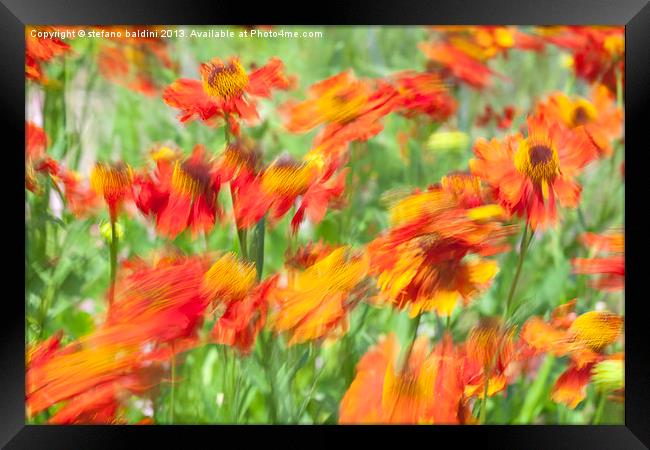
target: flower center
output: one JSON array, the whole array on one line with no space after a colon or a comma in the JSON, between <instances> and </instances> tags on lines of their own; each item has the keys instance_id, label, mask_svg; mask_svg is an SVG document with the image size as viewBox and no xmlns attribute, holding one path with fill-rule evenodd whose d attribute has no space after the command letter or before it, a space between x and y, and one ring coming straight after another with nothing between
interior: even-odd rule
<instances>
[{"instance_id":1,"label":"flower center","mask_svg":"<svg viewBox=\"0 0 650 450\"><path fill-rule=\"evenodd\" d=\"M529 178L536 184L540 184L545 181L549 181L553 180L555 176L559 174L559 160L557 151L550 142L541 142L534 138L529 138L521 142L515 156L515 166L518 171Z\"/></svg>"},{"instance_id":2,"label":"flower center","mask_svg":"<svg viewBox=\"0 0 650 450\"><path fill-rule=\"evenodd\" d=\"M315 173L314 164L306 163L299 163L287 160L283 161L279 160L265 170L262 176L262 187L266 192L276 194L292 197L300 195L305 193L311 183Z\"/></svg>"},{"instance_id":3,"label":"flower center","mask_svg":"<svg viewBox=\"0 0 650 450\"><path fill-rule=\"evenodd\" d=\"M202 294L208 297L210 301L219 300L227 302L238 300L246 296L253 287L256 279L256 270L254 264L243 261L239 259L232 253L227 253L217 260L206 273L203 278L201 289Z\"/></svg>"},{"instance_id":4,"label":"flower center","mask_svg":"<svg viewBox=\"0 0 650 450\"><path fill-rule=\"evenodd\" d=\"M225 100L242 95L244 90L248 85L249 79L247 74L242 65L236 59L226 65L219 61L202 64L200 70L204 90L209 96Z\"/></svg>"},{"instance_id":5,"label":"flower center","mask_svg":"<svg viewBox=\"0 0 650 450\"><path fill-rule=\"evenodd\" d=\"M352 85L344 88L329 92L322 96L318 101L318 109L327 120L332 123L344 124L349 122L358 117L360 112L367 100L367 95L364 89L360 89L361 85Z\"/></svg>"},{"instance_id":6,"label":"flower center","mask_svg":"<svg viewBox=\"0 0 650 450\"><path fill-rule=\"evenodd\" d=\"M172 176L172 187L175 191L195 198L203 193L208 189L210 182L210 175L209 168L201 164L189 160L184 162L176 162Z\"/></svg>"},{"instance_id":7,"label":"flower center","mask_svg":"<svg viewBox=\"0 0 650 450\"><path fill-rule=\"evenodd\" d=\"M119 200L127 194L132 184L133 174L131 168L127 165L123 163L111 164L98 163L94 168L90 176L91 187L99 194L103 196L108 203L113 203Z\"/></svg>"}]
</instances>

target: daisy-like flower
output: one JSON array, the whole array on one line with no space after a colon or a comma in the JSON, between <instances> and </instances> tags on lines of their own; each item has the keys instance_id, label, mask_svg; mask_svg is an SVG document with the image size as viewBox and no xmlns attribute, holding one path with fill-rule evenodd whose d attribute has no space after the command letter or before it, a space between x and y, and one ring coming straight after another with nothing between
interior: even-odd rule
<instances>
[{"instance_id":1,"label":"daisy-like flower","mask_svg":"<svg viewBox=\"0 0 650 450\"><path fill-rule=\"evenodd\" d=\"M283 63L277 58L272 58L266 65L248 73L243 66L238 58L233 57L227 62L215 58L209 62L200 64L200 80L186 79L180 79L169 85L163 94L163 99L168 105L181 111L179 118L182 123L197 118L205 122L210 122L216 118L228 119L231 130L237 131L237 121L253 122L258 119L257 109L253 98L269 98L273 89L287 90L291 84L284 72Z\"/></svg>"},{"instance_id":2,"label":"daisy-like flower","mask_svg":"<svg viewBox=\"0 0 650 450\"><path fill-rule=\"evenodd\" d=\"M437 345L433 352L429 353L427 339L420 337L412 344L406 363L398 364L400 349L395 334L390 334L367 352L357 365L355 378L342 399L339 410L339 423L346 424L459 424L471 422L470 416L463 398L463 387L461 379L461 360L448 335Z\"/></svg>"},{"instance_id":3,"label":"daisy-like flower","mask_svg":"<svg viewBox=\"0 0 650 450\"><path fill-rule=\"evenodd\" d=\"M548 352L558 356L568 355L570 359L569 366L556 382L553 388L551 396L554 401L565 404L573 410L586 396L586 386L590 382L593 368L598 363L611 359L619 359L618 355L607 355L603 352L607 346L614 343L622 333L623 317L607 311L590 311L576 317L572 310L574 301L568 310L554 318L548 323L539 317L534 317L528 320L521 329L521 339L536 353Z\"/></svg>"},{"instance_id":4,"label":"daisy-like flower","mask_svg":"<svg viewBox=\"0 0 650 450\"><path fill-rule=\"evenodd\" d=\"M409 308L411 318L422 312L436 310L440 315L449 316L458 302L468 304L476 295L488 287L498 270L496 262L478 257L503 251L502 238L510 231L501 225L503 211L498 205L486 204L477 179L467 175L456 175L444 178L442 184L422 193L416 193L396 203L391 209L391 229L368 245L371 261L371 273L377 277L377 286L381 290L376 299L379 303L389 302L399 308Z\"/></svg>"},{"instance_id":5,"label":"daisy-like flower","mask_svg":"<svg viewBox=\"0 0 650 450\"><path fill-rule=\"evenodd\" d=\"M103 197L109 209L111 220L115 220L120 206L124 201L132 197L132 189L134 175L131 167L124 163L107 163L97 162L91 172L90 177L91 187L98 196Z\"/></svg>"},{"instance_id":6,"label":"daisy-like flower","mask_svg":"<svg viewBox=\"0 0 650 450\"><path fill-rule=\"evenodd\" d=\"M140 175L136 184L139 188L136 203L142 212L156 217L156 228L160 234L173 238L189 227L194 238L200 232L207 232L211 230L221 213L217 201L221 182L216 169L214 162L206 157L206 148L197 144L189 158L181 159L176 151L170 150L153 154L156 164L156 169L153 174Z\"/></svg>"},{"instance_id":7,"label":"daisy-like flower","mask_svg":"<svg viewBox=\"0 0 650 450\"><path fill-rule=\"evenodd\" d=\"M359 302L364 291L363 282L368 270L368 259L366 253L357 253L346 247L340 247L302 271L289 269L285 281L278 284L272 295L276 310L272 317L272 327L276 332L290 332L289 345L324 338L333 338L345 333L348 327L348 314Z\"/></svg>"},{"instance_id":8,"label":"daisy-like flower","mask_svg":"<svg viewBox=\"0 0 650 450\"><path fill-rule=\"evenodd\" d=\"M616 291L624 289L625 275L624 240L624 234L620 231L613 231L606 234L600 235L592 233L585 233L582 237L582 242L594 252L600 252L611 253L607 256L588 258L576 258L572 260L574 273L590 275L600 275L600 279L596 282L592 284L595 288L610 291Z\"/></svg>"},{"instance_id":9,"label":"daisy-like flower","mask_svg":"<svg viewBox=\"0 0 650 450\"><path fill-rule=\"evenodd\" d=\"M300 103L290 102L284 105L282 112L285 117L285 126L291 133L305 133L321 125L325 125L315 140L315 146L337 146L354 141L365 141L379 133L383 128L380 119L392 111L396 96L396 91L391 85L378 81L374 83L370 81L357 79L351 71L345 71L312 85L308 91L309 99Z\"/></svg>"},{"instance_id":10,"label":"daisy-like flower","mask_svg":"<svg viewBox=\"0 0 650 450\"><path fill-rule=\"evenodd\" d=\"M56 28L48 27L27 27L25 33L26 44L25 67L25 74L26 78L40 83L46 83L47 80L43 72L42 64L50 61L54 58L62 55L70 51L70 45L57 37L45 38L33 37L31 34L32 30L54 32Z\"/></svg>"},{"instance_id":11,"label":"daisy-like flower","mask_svg":"<svg viewBox=\"0 0 650 450\"><path fill-rule=\"evenodd\" d=\"M66 202L66 207L75 217L80 218L87 217L96 212L97 208L101 205L101 199L90 186L88 178L83 176L77 172L67 169L60 169L57 175L53 178L55 182L63 187L63 191Z\"/></svg>"},{"instance_id":12,"label":"daisy-like flower","mask_svg":"<svg viewBox=\"0 0 650 450\"><path fill-rule=\"evenodd\" d=\"M441 122L446 120L454 114L457 108L457 103L453 96L449 93L438 75L433 73L421 73L413 71L398 72L394 77L394 81L398 94L395 109L399 112L407 117L412 117L418 114L426 115L435 121Z\"/></svg>"},{"instance_id":13,"label":"daisy-like flower","mask_svg":"<svg viewBox=\"0 0 650 450\"><path fill-rule=\"evenodd\" d=\"M581 97L572 98L563 93L559 92L550 95L548 99L539 103L536 110L539 114L556 121L573 130L584 130L595 146L600 156L610 156L613 150L611 144L613 140L621 137L623 126L623 112L621 108L617 107L611 94L604 85L597 85L592 88L591 100Z\"/></svg>"},{"instance_id":14,"label":"daisy-like flower","mask_svg":"<svg viewBox=\"0 0 650 450\"><path fill-rule=\"evenodd\" d=\"M532 228L545 227L557 221L556 203L558 199L561 206L575 208L579 203L581 187L575 180L576 176L586 164L593 160L596 154L595 148L585 133L576 133L564 128L559 124L537 116L528 117L528 134L526 139L519 135L507 136L502 143L495 138L490 141L480 139L475 143L474 150L477 158L470 160L470 166L472 173L483 179L492 187L499 202L510 212L524 218Z\"/></svg>"}]
</instances>

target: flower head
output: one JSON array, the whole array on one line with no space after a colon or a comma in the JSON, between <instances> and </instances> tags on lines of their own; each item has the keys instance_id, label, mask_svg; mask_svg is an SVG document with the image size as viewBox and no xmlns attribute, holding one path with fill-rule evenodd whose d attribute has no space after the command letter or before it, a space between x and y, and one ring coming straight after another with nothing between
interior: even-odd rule
<instances>
[{"instance_id":1,"label":"flower head","mask_svg":"<svg viewBox=\"0 0 650 450\"><path fill-rule=\"evenodd\" d=\"M142 212L156 217L156 227L159 233L173 238L186 229L190 228L192 236L211 230L221 213L217 201L220 184L220 180L214 162L206 157L206 150L202 145L196 145L190 157L182 159L174 151L156 154L156 169L153 174L146 173L141 175L137 183L139 190L136 203Z\"/></svg>"},{"instance_id":2,"label":"flower head","mask_svg":"<svg viewBox=\"0 0 650 450\"><path fill-rule=\"evenodd\" d=\"M502 143L496 139L488 142L480 138L473 147L477 158L470 160L471 172L488 182L493 189L496 197L503 206L512 213L523 216L533 229L546 226L557 221L556 198L564 207L577 207L579 201L581 188L574 179L581 169L595 157L595 148L585 134L572 133L556 124L539 117L528 117L528 137L517 135L507 136Z\"/></svg>"},{"instance_id":3,"label":"flower head","mask_svg":"<svg viewBox=\"0 0 650 450\"><path fill-rule=\"evenodd\" d=\"M115 217L120 204L132 195L133 172L130 166L124 163L114 163L110 164L98 162L94 167L90 175L90 183L92 188L99 196L104 198L109 207L110 212L112 217Z\"/></svg>"},{"instance_id":4,"label":"flower head","mask_svg":"<svg viewBox=\"0 0 650 450\"><path fill-rule=\"evenodd\" d=\"M286 285L279 285L272 295L278 310L273 315L273 329L280 332L285 331L290 332L289 345L317 339L331 337L347 331L347 316L350 310L359 303L363 287L362 283L368 270L368 257L363 253L359 254L345 247L335 249L328 255L302 271L290 269L287 275Z\"/></svg>"},{"instance_id":5,"label":"flower head","mask_svg":"<svg viewBox=\"0 0 650 450\"><path fill-rule=\"evenodd\" d=\"M561 92L552 94L546 101L540 102L537 106L537 113L558 122L567 128L586 133L598 151L600 156L610 156L613 150L611 145L613 140L621 136L623 121L623 111L616 106L610 92L602 85L596 85L592 90L591 100L581 97L572 98Z\"/></svg>"},{"instance_id":6,"label":"flower head","mask_svg":"<svg viewBox=\"0 0 650 450\"><path fill-rule=\"evenodd\" d=\"M278 58L273 58L264 66L248 73L244 68L239 59L234 57L226 62L216 58L199 66L200 80L186 79L180 79L169 85L163 94L163 99L168 105L181 111L179 119L183 122L197 118L209 123L213 122L215 118L228 119L232 130L237 131L236 120L242 120L249 123L255 121L258 117L257 109L253 97L269 98L273 89L289 89L290 81L284 74L283 64Z\"/></svg>"}]
</instances>

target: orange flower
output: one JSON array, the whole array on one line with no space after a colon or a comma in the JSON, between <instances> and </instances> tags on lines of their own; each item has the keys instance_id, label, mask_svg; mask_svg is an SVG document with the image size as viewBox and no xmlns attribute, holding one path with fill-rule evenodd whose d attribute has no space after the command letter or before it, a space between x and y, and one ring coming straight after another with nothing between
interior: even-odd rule
<instances>
[{"instance_id":1,"label":"orange flower","mask_svg":"<svg viewBox=\"0 0 650 450\"><path fill-rule=\"evenodd\" d=\"M602 85L595 85L592 91L591 101L581 97L571 98L560 92L552 94L547 100L537 105L537 112L548 118L559 122L570 129L578 129L586 132L601 156L609 156L613 153L611 142L621 136L623 121L623 111L616 106L614 101L606 87Z\"/></svg>"},{"instance_id":2,"label":"orange flower","mask_svg":"<svg viewBox=\"0 0 650 450\"><path fill-rule=\"evenodd\" d=\"M234 253L230 252L223 255L216 261L205 274L201 283L201 292L203 296L212 302L230 303L243 300L248 295L255 284L256 278L256 270L254 264L240 259Z\"/></svg>"},{"instance_id":3,"label":"orange flower","mask_svg":"<svg viewBox=\"0 0 650 450\"><path fill-rule=\"evenodd\" d=\"M295 204L297 209L291 222L292 232L296 233L301 222L307 217L315 224L323 219L329 205L344 193L346 170L340 171L335 175L340 163L332 158L327 159L318 152L311 151L302 161L296 161L286 154L279 157L261 171L256 172L244 161L236 176L231 182L231 191L234 201L234 209L237 225L240 229L253 226L268 212L271 223L277 223ZM299 198L300 204L296 205Z\"/></svg>"},{"instance_id":4,"label":"orange flower","mask_svg":"<svg viewBox=\"0 0 650 450\"><path fill-rule=\"evenodd\" d=\"M449 336L445 336L430 355L426 338L422 337L417 339L408 353L408 361L400 367L396 367L399 354L399 345L395 336L391 333L368 351L357 365L355 378L342 399L339 410L339 424L454 424L465 423L468 416L463 398L463 389L460 378L460 361Z\"/></svg>"},{"instance_id":5,"label":"orange flower","mask_svg":"<svg viewBox=\"0 0 650 450\"><path fill-rule=\"evenodd\" d=\"M55 178L55 182L61 182L63 185L63 190L66 201L66 206L75 217L80 218L87 217L94 212L100 203L100 199L90 186L88 179L83 177L78 173L72 170L62 169Z\"/></svg>"},{"instance_id":6,"label":"orange flower","mask_svg":"<svg viewBox=\"0 0 650 450\"><path fill-rule=\"evenodd\" d=\"M26 43L25 76L29 79L41 83L48 82L42 71L41 64L49 61L56 57L64 54L70 51L70 46L62 40L57 37L46 38L38 37L32 37L32 31L43 32L54 32L58 30L52 27L26 27L25 35Z\"/></svg>"},{"instance_id":7,"label":"orange flower","mask_svg":"<svg viewBox=\"0 0 650 450\"><path fill-rule=\"evenodd\" d=\"M48 143L48 138L44 130L32 122L25 122L25 185L27 189L37 194L40 190L37 178L37 173L43 173L55 176L59 171L59 163L46 154L46 150Z\"/></svg>"},{"instance_id":8,"label":"orange flower","mask_svg":"<svg viewBox=\"0 0 650 450\"><path fill-rule=\"evenodd\" d=\"M549 42L572 52L573 66L574 71L577 76L591 83L598 81L606 86L612 94L616 94L617 90L616 74L619 73L621 78L621 86L624 86L624 27L569 26L551 30L541 30Z\"/></svg>"},{"instance_id":9,"label":"orange flower","mask_svg":"<svg viewBox=\"0 0 650 450\"><path fill-rule=\"evenodd\" d=\"M289 331L291 335L289 345L316 339L333 337L347 331L347 314L359 302L363 287L362 283L368 270L368 259L366 255L354 253L347 247L338 247L328 255L302 271L288 270L286 284L280 283L271 295L279 308L273 316L273 329L278 332Z\"/></svg>"},{"instance_id":10,"label":"orange flower","mask_svg":"<svg viewBox=\"0 0 650 450\"><path fill-rule=\"evenodd\" d=\"M170 69L175 67L168 55L165 40L160 38L146 38L130 37L128 38L112 38L104 40L97 56L97 63L101 74L108 80L132 90L148 96L158 95L160 88L154 81L152 68L157 65ZM126 27L131 34L152 31L145 27ZM113 45L109 42L113 40Z\"/></svg>"},{"instance_id":11,"label":"orange flower","mask_svg":"<svg viewBox=\"0 0 650 450\"><path fill-rule=\"evenodd\" d=\"M117 212L122 202L126 199L132 197L133 172L130 166L124 163L105 164L99 161L94 167L90 175L90 183L93 190L107 202L112 220L117 216Z\"/></svg>"},{"instance_id":12,"label":"orange flower","mask_svg":"<svg viewBox=\"0 0 650 450\"><path fill-rule=\"evenodd\" d=\"M559 124L550 122L542 118L534 116L528 118L528 135L525 139L519 135L508 136L502 143L495 139L489 142L481 138L475 143L474 150L477 157L469 162L473 173L486 181L493 187L499 202L512 213L523 216L533 229L546 226L556 221L556 196L562 206L576 208L579 202L581 187L574 179L581 169L594 158L596 153L593 145L584 133L575 133L562 128Z\"/></svg>"},{"instance_id":13,"label":"orange flower","mask_svg":"<svg viewBox=\"0 0 650 450\"><path fill-rule=\"evenodd\" d=\"M498 320L492 318L484 319L470 331L465 347L465 356L463 369L464 391L466 397L476 396L482 399L485 391L488 396L492 396L504 389L508 383L506 372L514 354L514 346L513 339L514 329L505 329ZM487 379L487 393L485 384Z\"/></svg>"},{"instance_id":14,"label":"orange flower","mask_svg":"<svg viewBox=\"0 0 650 450\"><path fill-rule=\"evenodd\" d=\"M429 116L432 120L440 122L446 120L454 114L457 108L457 103L453 96L451 96L437 74L429 73L420 73L413 71L406 71L398 73L394 76L398 97L396 101L396 109L407 117L411 117L417 114L423 114Z\"/></svg>"},{"instance_id":15,"label":"orange flower","mask_svg":"<svg viewBox=\"0 0 650 450\"><path fill-rule=\"evenodd\" d=\"M589 311L577 317L573 320L563 320L570 317L573 303L568 310L563 311L559 316L554 317L549 325L537 317L530 318L524 325L521 332L521 338L534 353L549 352L557 356L569 355L571 359L569 366L556 382L552 392L552 397L554 401L566 404L573 409L586 397L586 385L591 381L591 369L596 363L610 358L602 353L606 347L616 341L620 335L623 322L622 317L607 311Z\"/></svg>"},{"instance_id":16,"label":"orange flower","mask_svg":"<svg viewBox=\"0 0 650 450\"><path fill-rule=\"evenodd\" d=\"M279 59L273 58L264 66L248 74L238 59L233 57L226 64L216 57L211 62L200 64L200 72L201 80L185 79L180 79L169 85L163 94L163 99L168 105L181 111L179 118L181 123L198 117L205 122L210 122L215 118L229 119L232 130L237 119L252 122L258 118L257 108L251 97L269 98L273 89L288 89L291 84L283 72L283 64Z\"/></svg>"},{"instance_id":17,"label":"orange flower","mask_svg":"<svg viewBox=\"0 0 650 450\"><path fill-rule=\"evenodd\" d=\"M309 99L300 103L290 102L285 105L282 112L285 117L285 125L291 133L305 133L323 124L327 125L315 140L315 146L334 147L353 141L365 141L377 134L384 128L379 119L392 111L396 94L394 87L382 82L372 83L366 80L358 80L351 71L345 71L313 85L308 90Z\"/></svg>"},{"instance_id":18,"label":"orange flower","mask_svg":"<svg viewBox=\"0 0 650 450\"><path fill-rule=\"evenodd\" d=\"M273 276L253 288L249 294L243 299L229 303L224 313L215 324L212 334L212 338L216 343L233 346L243 354L248 354L252 349L258 334L266 322L268 307L268 297L277 282L277 276Z\"/></svg>"},{"instance_id":19,"label":"orange flower","mask_svg":"<svg viewBox=\"0 0 650 450\"><path fill-rule=\"evenodd\" d=\"M491 85L491 76L497 74L482 62L469 56L464 52L460 50L453 45L448 43L434 43L422 42L417 46L436 67L442 68L443 74L448 74L476 89L482 89Z\"/></svg>"},{"instance_id":20,"label":"orange flower","mask_svg":"<svg viewBox=\"0 0 650 450\"><path fill-rule=\"evenodd\" d=\"M453 176L443 179L443 185L430 188L427 192L414 194L396 203L391 209L391 229L383 236L377 238L367 246L371 257L371 273L377 276L377 285L381 291L376 300L380 302L388 301L400 308L409 307L412 318L424 311L435 311L444 316L450 315L458 301L468 304L476 295L488 287L498 268L496 262L477 258L468 260L464 257L470 253L481 255L492 254L502 250L501 240L508 231L498 222L503 212L499 206L491 204L482 204L482 194L474 189L480 189L477 179L464 176Z\"/></svg>"},{"instance_id":21,"label":"orange flower","mask_svg":"<svg viewBox=\"0 0 650 450\"><path fill-rule=\"evenodd\" d=\"M576 258L572 260L575 273L591 275L598 274L602 275L599 281L593 285L598 289L609 290L620 290L624 289L625 273L624 246L624 236L622 232L610 232L609 234L599 235L591 233L587 233L582 236L583 242L595 252L603 251L612 253L612 256L589 258Z\"/></svg>"},{"instance_id":22,"label":"orange flower","mask_svg":"<svg viewBox=\"0 0 650 450\"><path fill-rule=\"evenodd\" d=\"M217 202L217 198L221 183L214 163L206 158L206 149L201 145L196 145L190 157L183 160L179 158L177 153L169 150L155 156L157 165L155 173L141 175L136 183L139 189L136 203L142 212L156 216L156 228L160 234L173 238L189 227L194 238L198 233L210 231L221 213Z\"/></svg>"}]
</instances>

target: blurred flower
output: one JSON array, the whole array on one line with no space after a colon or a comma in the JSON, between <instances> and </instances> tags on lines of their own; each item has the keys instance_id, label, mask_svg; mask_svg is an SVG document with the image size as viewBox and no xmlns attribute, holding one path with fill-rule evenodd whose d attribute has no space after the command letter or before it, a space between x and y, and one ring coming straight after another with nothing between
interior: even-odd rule
<instances>
[{"instance_id":1,"label":"blurred flower","mask_svg":"<svg viewBox=\"0 0 650 450\"><path fill-rule=\"evenodd\" d=\"M154 81L154 67L159 66L171 69L175 67L169 56L167 50L167 43L165 39L153 37L122 37L120 38L107 38L102 41L97 58L97 63L100 73L108 80L132 90L148 96L158 95L161 87ZM154 27L129 26L120 28L120 32L128 31L131 36L140 35L156 31ZM112 27L99 27L109 32Z\"/></svg>"},{"instance_id":2,"label":"blurred flower","mask_svg":"<svg viewBox=\"0 0 650 450\"><path fill-rule=\"evenodd\" d=\"M464 392L466 397L474 397L483 398L485 391L489 397L505 389L507 383L507 369L514 356L514 343L513 339L514 329L506 329L497 318L484 318L470 330L465 347L465 356L463 368ZM485 385L487 378L487 388Z\"/></svg>"},{"instance_id":3,"label":"blurred flower","mask_svg":"<svg viewBox=\"0 0 650 450\"><path fill-rule=\"evenodd\" d=\"M521 331L521 338L534 353L548 352L558 356L568 355L571 359L569 366L556 382L553 388L551 396L554 401L565 404L573 409L586 397L586 385L590 382L594 365L610 358L603 353L604 348L617 340L621 333L623 321L622 317L608 311L589 311L571 320L558 320L557 316L548 324L538 317L533 317L524 324ZM566 317L566 311L562 316Z\"/></svg>"},{"instance_id":4,"label":"blurred flower","mask_svg":"<svg viewBox=\"0 0 650 450\"><path fill-rule=\"evenodd\" d=\"M247 296L255 284L256 278L256 270L254 264L240 259L234 253L230 252L220 257L209 269L205 274L201 283L201 292L209 301L214 302L230 303L242 300Z\"/></svg>"},{"instance_id":5,"label":"blurred flower","mask_svg":"<svg viewBox=\"0 0 650 450\"><path fill-rule=\"evenodd\" d=\"M431 354L428 349L427 339L422 337L417 339L408 353L408 359L402 367L396 367L399 354L399 345L395 336L391 333L368 351L362 358L357 365L355 378L342 399L339 410L339 424L458 424L472 422L463 397L463 386L460 378L461 368L459 356L454 348L449 335L445 336Z\"/></svg>"},{"instance_id":6,"label":"blurred flower","mask_svg":"<svg viewBox=\"0 0 650 450\"><path fill-rule=\"evenodd\" d=\"M109 164L98 162L91 171L90 178L90 183L92 188L99 196L104 198L109 208L111 220L115 220L119 208L123 201L132 196L133 172L130 166L124 163L113 163Z\"/></svg>"},{"instance_id":7,"label":"blurred flower","mask_svg":"<svg viewBox=\"0 0 650 450\"><path fill-rule=\"evenodd\" d=\"M40 186L38 182L37 174L42 173L49 175L56 175L59 170L58 162L53 159L45 152L48 145L48 138L44 130L32 122L25 122L25 187L32 192L36 193L40 193Z\"/></svg>"},{"instance_id":8,"label":"blurred flower","mask_svg":"<svg viewBox=\"0 0 650 450\"><path fill-rule=\"evenodd\" d=\"M435 310L440 315L449 316L459 300L466 305L480 292L487 288L498 270L497 262L481 259L477 255L488 255L504 250L502 239L510 231L500 224L503 212L498 205L482 203L485 199L478 180L468 175L455 175L443 178L443 183L422 193L416 193L396 203L390 210L391 228L386 234L375 239L367 246L371 259L371 273L377 276L377 285L381 291L376 300L382 303L387 300L399 308L409 307L411 318L423 312ZM474 259L464 258L471 253L475 255Z\"/></svg>"},{"instance_id":9,"label":"blurred flower","mask_svg":"<svg viewBox=\"0 0 650 450\"><path fill-rule=\"evenodd\" d=\"M624 27L565 26L567 27L559 27L549 30L543 28L539 30L544 34L547 41L571 52L573 57L573 69L577 76L591 83L599 82L605 85L614 96L617 91L617 71L621 79L621 86L624 86Z\"/></svg>"},{"instance_id":10,"label":"blurred flower","mask_svg":"<svg viewBox=\"0 0 650 450\"><path fill-rule=\"evenodd\" d=\"M270 98L272 89L289 89L290 81L284 74L283 63L277 58L273 58L264 66L248 74L238 59L233 57L226 63L217 58L200 65L200 72L201 80L180 79L168 86L163 94L163 99L168 105L181 111L180 119L181 123L198 117L205 122L210 122L215 118L228 119L231 130L237 131L236 122L240 119L250 123L259 118L253 97Z\"/></svg>"},{"instance_id":11,"label":"blurred flower","mask_svg":"<svg viewBox=\"0 0 650 450\"><path fill-rule=\"evenodd\" d=\"M560 92L550 95L547 100L539 103L536 108L537 113L557 122L570 129L586 132L601 156L611 156L613 150L611 144L613 140L620 137L623 129L623 111L617 107L607 88L602 85L595 85L592 90L591 101L581 97L571 98Z\"/></svg>"},{"instance_id":12,"label":"blurred flower","mask_svg":"<svg viewBox=\"0 0 650 450\"><path fill-rule=\"evenodd\" d=\"M525 217L527 223L534 229L556 222L556 196L562 206L576 208L579 202L581 187L574 179L581 169L595 157L596 153L594 146L584 133L575 133L562 128L557 122L551 122L539 117L528 117L528 135L525 139L519 134L507 136L501 143L495 138L489 142L481 138L475 143L474 150L477 157L469 161L472 173L487 181L493 188L500 203L512 213Z\"/></svg>"},{"instance_id":13,"label":"blurred flower","mask_svg":"<svg viewBox=\"0 0 650 450\"><path fill-rule=\"evenodd\" d=\"M317 339L337 336L347 331L347 319L349 311L361 300L360 295L363 291L362 283L368 271L368 256L364 253L357 253L346 247L340 247L335 249L328 255L302 271L288 269L286 285L278 285L271 295L277 310L273 315L272 324L273 330L280 332L287 331L292 335L287 344L291 345Z\"/></svg>"},{"instance_id":14,"label":"blurred flower","mask_svg":"<svg viewBox=\"0 0 650 450\"><path fill-rule=\"evenodd\" d=\"M351 71L345 71L313 85L308 90L309 99L300 103L290 102L284 105L280 113L284 116L286 128L293 133L305 133L321 125L325 125L315 140L315 146L334 147L353 141L365 141L377 134L384 128L380 119L391 112L396 100L396 90L390 85L381 81L358 80Z\"/></svg>"},{"instance_id":15,"label":"blurred flower","mask_svg":"<svg viewBox=\"0 0 650 450\"><path fill-rule=\"evenodd\" d=\"M268 307L268 296L277 283L277 275L276 275L255 286L243 299L230 302L227 306L225 312L217 321L212 332L212 338L216 343L233 346L243 354L248 354L252 349L258 334L266 322Z\"/></svg>"},{"instance_id":16,"label":"blurred flower","mask_svg":"<svg viewBox=\"0 0 650 450\"><path fill-rule=\"evenodd\" d=\"M201 232L207 232L211 230L221 213L217 200L221 182L213 161L206 158L206 149L201 145L196 145L190 157L182 160L175 151L155 153L156 169L152 174L148 173L140 174L136 182L139 189L136 199L136 204L143 213L156 216L156 229L162 235L173 238L189 227L194 238Z\"/></svg>"},{"instance_id":17,"label":"blurred flower","mask_svg":"<svg viewBox=\"0 0 650 450\"><path fill-rule=\"evenodd\" d=\"M514 106L510 105L506 106L500 114L495 111L492 106L488 104L481 115L476 118L475 124L479 127L484 127L493 122L499 129L506 130L511 127L515 112Z\"/></svg>"},{"instance_id":18,"label":"blurred flower","mask_svg":"<svg viewBox=\"0 0 650 450\"><path fill-rule=\"evenodd\" d=\"M598 289L609 290L609 291L620 290L624 289L625 275L624 240L623 232L618 231L614 231L607 234L599 235L592 233L586 233L582 235L583 242L591 249L596 252L602 251L611 253L611 256L588 258L576 258L572 260L573 267L575 273L591 275L601 275L600 279L592 285Z\"/></svg>"},{"instance_id":19,"label":"blurred flower","mask_svg":"<svg viewBox=\"0 0 650 450\"><path fill-rule=\"evenodd\" d=\"M25 60L25 74L26 78L40 83L47 83L41 64L50 61L54 58L70 51L71 49L69 45L58 37L51 37L44 38L36 37L32 37L32 30L39 32L54 32L58 30L53 27L37 26L39 27L25 27L25 34L26 53Z\"/></svg>"},{"instance_id":20,"label":"blurred flower","mask_svg":"<svg viewBox=\"0 0 650 450\"><path fill-rule=\"evenodd\" d=\"M429 73L421 73L413 71L405 71L394 75L394 81L398 93L395 109L399 112L407 117L412 117L418 114L426 115L435 121L442 122L446 120L454 114L457 108L457 103L453 96L448 92L443 82L437 74Z\"/></svg>"},{"instance_id":21,"label":"blurred flower","mask_svg":"<svg viewBox=\"0 0 650 450\"><path fill-rule=\"evenodd\" d=\"M447 43L437 43L421 42L418 47L432 63L434 68L442 71L442 74L446 76L448 74L476 89L482 89L491 85L491 76L496 74L481 61L471 57L451 44Z\"/></svg>"}]
</instances>

